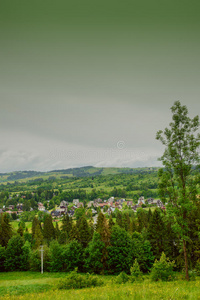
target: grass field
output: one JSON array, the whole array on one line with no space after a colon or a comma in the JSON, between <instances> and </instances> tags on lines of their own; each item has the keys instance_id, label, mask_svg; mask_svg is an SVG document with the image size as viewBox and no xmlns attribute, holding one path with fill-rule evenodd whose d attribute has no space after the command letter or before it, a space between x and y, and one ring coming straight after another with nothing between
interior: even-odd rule
<instances>
[{"instance_id":1,"label":"grass field","mask_svg":"<svg viewBox=\"0 0 200 300\"><path fill-rule=\"evenodd\" d=\"M147 276L144 282L124 284L120 285L113 282L114 276L101 276L105 283L103 287L99 287L77 290L56 290L56 284L59 279L67 275L64 273L46 273L42 274L34 272L10 272L6 273L0 273L0 299L17 299L28 300L35 299L33 300L46 299L58 300L65 299L109 299L133 299L137 300L146 299L169 299L173 300L180 299L200 299L200 277L195 281L188 282L181 280L170 282L163 282L151 283Z\"/></svg>"}]
</instances>

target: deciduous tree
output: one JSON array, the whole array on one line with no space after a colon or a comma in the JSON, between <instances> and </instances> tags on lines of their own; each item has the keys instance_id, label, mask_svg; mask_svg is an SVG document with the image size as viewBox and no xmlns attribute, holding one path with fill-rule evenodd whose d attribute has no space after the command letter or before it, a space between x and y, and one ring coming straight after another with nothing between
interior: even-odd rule
<instances>
[{"instance_id":1,"label":"deciduous tree","mask_svg":"<svg viewBox=\"0 0 200 300\"><path fill-rule=\"evenodd\" d=\"M197 192L196 187L197 184L195 175L192 179L191 176L193 169L199 162L199 154L198 150L200 145L200 134L196 132L199 128L199 117L197 116L192 119L188 116L188 110L186 106L182 106L180 102L177 100L171 108L172 114L172 121L169 125L171 126L163 131L162 130L158 131L156 137L165 147L164 153L160 159L162 161L164 168L159 171L159 185L160 195L163 201L167 201L168 205L166 205L168 215L172 216L174 221L174 228L182 240L185 264L186 275L186 279L189 280L188 265L187 242L189 241L189 233L190 229L188 223L189 215L197 199L196 196Z\"/></svg>"}]
</instances>

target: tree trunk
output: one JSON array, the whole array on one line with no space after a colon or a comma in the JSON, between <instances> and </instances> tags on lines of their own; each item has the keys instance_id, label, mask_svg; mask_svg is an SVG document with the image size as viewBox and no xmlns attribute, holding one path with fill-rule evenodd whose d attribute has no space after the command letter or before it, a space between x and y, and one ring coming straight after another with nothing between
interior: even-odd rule
<instances>
[{"instance_id":1,"label":"tree trunk","mask_svg":"<svg viewBox=\"0 0 200 300\"><path fill-rule=\"evenodd\" d=\"M184 253L185 263L185 267L186 277L185 277L188 282L189 280L188 265L187 255L186 244L185 240L183 240L183 247Z\"/></svg>"}]
</instances>

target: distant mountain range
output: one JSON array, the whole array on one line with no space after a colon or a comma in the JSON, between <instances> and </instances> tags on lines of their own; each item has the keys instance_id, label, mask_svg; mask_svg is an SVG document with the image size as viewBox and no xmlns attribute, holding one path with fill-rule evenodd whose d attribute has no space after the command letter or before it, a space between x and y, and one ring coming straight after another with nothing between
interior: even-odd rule
<instances>
[{"instance_id":1,"label":"distant mountain range","mask_svg":"<svg viewBox=\"0 0 200 300\"><path fill-rule=\"evenodd\" d=\"M148 172L159 169L155 167L151 168L147 167L143 168L119 168L115 167L111 168L103 167L104 168L99 168L91 166L86 166L84 167L76 168L72 168L60 170L53 170L48 172L28 171L18 171L6 173L0 173L0 182L16 181L20 180L21 181L31 179L37 179L42 178L44 179L50 177L62 178L65 176L72 177L87 177L100 175L119 174L119 173L132 174Z\"/></svg>"}]
</instances>

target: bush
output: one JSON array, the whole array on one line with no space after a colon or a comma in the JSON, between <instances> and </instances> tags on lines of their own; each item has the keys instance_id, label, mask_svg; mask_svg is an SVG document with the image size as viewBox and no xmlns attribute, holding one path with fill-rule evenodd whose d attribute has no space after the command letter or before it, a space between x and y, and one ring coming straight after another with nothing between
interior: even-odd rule
<instances>
[{"instance_id":1,"label":"bush","mask_svg":"<svg viewBox=\"0 0 200 300\"><path fill-rule=\"evenodd\" d=\"M159 261L155 260L151 273L151 280L154 281L162 280L163 281L170 281L174 279L174 275L173 268L175 264L175 262L174 261L170 262L168 258L166 258L166 256L164 252L163 252Z\"/></svg>"},{"instance_id":2,"label":"bush","mask_svg":"<svg viewBox=\"0 0 200 300\"><path fill-rule=\"evenodd\" d=\"M41 269L41 251L39 249L35 249L37 250L32 251L30 257L30 270L33 271L40 271ZM43 265L44 271L50 271L50 265L49 248L46 246L44 246L43 249L44 249L43 256Z\"/></svg>"},{"instance_id":3,"label":"bush","mask_svg":"<svg viewBox=\"0 0 200 300\"><path fill-rule=\"evenodd\" d=\"M76 269L70 273L66 278L62 279L58 282L57 288L60 289L78 289L90 287L94 287L103 285L104 282L96 276L93 276L89 274L83 275L77 273L77 269Z\"/></svg>"},{"instance_id":4,"label":"bush","mask_svg":"<svg viewBox=\"0 0 200 300\"><path fill-rule=\"evenodd\" d=\"M119 284L125 283L129 281L129 277L124 271L122 272L116 277L115 282Z\"/></svg>"},{"instance_id":5,"label":"bush","mask_svg":"<svg viewBox=\"0 0 200 300\"><path fill-rule=\"evenodd\" d=\"M4 272L5 270L5 265L4 267L6 256L6 251L4 246L3 248L0 244L0 272Z\"/></svg>"},{"instance_id":6,"label":"bush","mask_svg":"<svg viewBox=\"0 0 200 300\"><path fill-rule=\"evenodd\" d=\"M196 263L195 270L197 275L200 276L200 260L198 259Z\"/></svg>"},{"instance_id":7,"label":"bush","mask_svg":"<svg viewBox=\"0 0 200 300\"><path fill-rule=\"evenodd\" d=\"M140 267L138 263L137 259L135 259L134 263L130 270L131 275L130 278L132 282L138 280L143 280L142 272L140 271Z\"/></svg>"}]
</instances>

